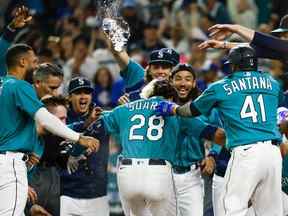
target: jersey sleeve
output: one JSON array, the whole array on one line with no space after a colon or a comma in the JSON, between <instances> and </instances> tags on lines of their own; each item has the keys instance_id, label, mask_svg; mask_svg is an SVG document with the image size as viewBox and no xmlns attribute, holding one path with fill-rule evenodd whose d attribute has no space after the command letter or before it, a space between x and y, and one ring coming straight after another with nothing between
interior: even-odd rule
<instances>
[{"instance_id":1,"label":"jersey sleeve","mask_svg":"<svg viewBox=\"0 0 288 216\"><path fill-rule=\"evenodd\" d=\"M101 117L102 120L104 124L105 131L110 134L115 134L119 133L119 120L118 122L119 115L118 111L120 107L118 107L113 110L108 112L103 113Z\"/></svg>"},{"instance_id":2,"label":"jersey sleeve","mask_svg":"<svg viewBox=\"0 0 288 216\"><path fill-rule=\"evenodd\" d=\"M34 89L30 84L26 82L21 80L22 81L18 81L14 90L15 103L18 109L19 109L27 113L30 117L34 118L35 113L42 107L43 107L43 103L38 99L36 93Z\"/></svg>"},{"instance_id":3,"label":"jersey sleeve","mask_svg":"<svg viewBox=\"0 0 288 216\"><path fill-rule=\"evenodd\" d=\"M143 67L134 61L133 60L129 60L129 62L126 68L120 72L120 74L122 77L123 78L125 87L127 92L133 91L141 88L144 82L144 76L145 72Z\"/></svg>"},{"instance_id":4,"label":"jersey sleeve","mask_svg":"<svg viewBox=\"0 0 288 216\"><path fill-rule=\"evenodd\" d=\"M219 100L219 98L218 94L216 90L216 86L215 85L211 85L193 102L191 104L191 110L192 108L192 107L197 109L200 113L206 115L207 117L210 113L210 112L215 105Z\"/></svg>"}]
</instances>

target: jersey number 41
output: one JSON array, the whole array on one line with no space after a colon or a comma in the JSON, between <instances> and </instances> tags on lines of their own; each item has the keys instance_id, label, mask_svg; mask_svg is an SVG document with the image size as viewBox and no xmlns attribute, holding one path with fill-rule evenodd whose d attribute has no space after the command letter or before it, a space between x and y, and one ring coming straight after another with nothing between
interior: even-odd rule
<instances>
[{"instance_id":1,"label":"jersey number 41","mask_svg":"<svg viewBox=\"0 0 288 216\"><path fill-rule=\"evenodd\" d=\"M244 103L241 109L240 115L242 119L247 118L252 118L252 122L254 123L258 122L257 118L258 114L255 108L255 107L252 96L246 96ZM257 98L257 103L259 104L260 108L260 110L262 122L266 122L266 116L264 102L262 94L260 94Z\"/></svg>"}]
</instances>

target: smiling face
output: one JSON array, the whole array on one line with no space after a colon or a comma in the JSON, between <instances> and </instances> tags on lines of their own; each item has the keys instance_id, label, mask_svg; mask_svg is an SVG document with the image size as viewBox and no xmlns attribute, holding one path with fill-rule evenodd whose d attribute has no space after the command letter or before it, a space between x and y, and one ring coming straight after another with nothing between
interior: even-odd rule
<instances>
[{"instance_id":1,"label":"smiling face","mask_svg":"<svg viewBox=\"0 0 288 216\"><path fill-rule=\"evenodd\" d=\"M191 72L183 70L178 72L174 75L172 80L174 88L176 89L177 94L180 99L184 99L188 97L192 89L196 87L196 81L194 77L191 73Z\"/></svg>"},{"instance_id":2,"label":"smiling face","mask_svg":"<svg viewBox=\"0 0 288 216\"><path fill-rule=\"evenodd\" d=\"M150 64L149 71L152 78L153 79L157 79L161 78L164 79L168 79L171 73L172 67L170 64L156 63L152 63L154 64Z\"/></svg>"},{"instance_id":3,"label":"smiling face","mask_svg":"<svg viewBox=\"0 0 288 216\"><path fill-rule=\"evenodd\" d=\"M86 89L83 89L85 88L74 91L70 96L70 101L72 105L74 112L78 113L83 114L89 111L89 107L92 101L92 94L90 90Z\"/></svg>"}]
</instances>

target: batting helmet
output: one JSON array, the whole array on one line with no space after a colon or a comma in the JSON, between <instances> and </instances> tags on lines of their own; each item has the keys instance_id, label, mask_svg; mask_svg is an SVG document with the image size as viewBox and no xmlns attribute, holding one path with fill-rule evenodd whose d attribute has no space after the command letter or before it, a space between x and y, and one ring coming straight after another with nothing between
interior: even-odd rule
<instances>
[{"instance_id":1,"label":"batting helmet","mask_svg":"<svg viewBox=\"0 0 288 216\"><path fill-rule=\"evenodd\" d=\"M256 71L257 69L258 63L254 49L249 46L238 46L231 49L228 55L228 58L225 64L230 64L237 67L237 70L244 71Z\"/></svg>"}]
</instances>

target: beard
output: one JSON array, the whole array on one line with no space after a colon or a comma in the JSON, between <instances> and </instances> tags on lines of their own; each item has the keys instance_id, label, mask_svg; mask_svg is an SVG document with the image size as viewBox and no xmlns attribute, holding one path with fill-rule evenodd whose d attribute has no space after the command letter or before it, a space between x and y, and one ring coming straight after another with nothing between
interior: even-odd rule
<instances>
[{"instance_id":1,"label":"beard","mask_svg":"<svg viewBox=\"0 0 288 216\"><path fill-rule=\"evenodd\" d=\"M32 68L30 68L26 70L26 74L25 75L24 80L31 84L33 84L33 75L34 69Z\"/></svg>"}]
</instances>

